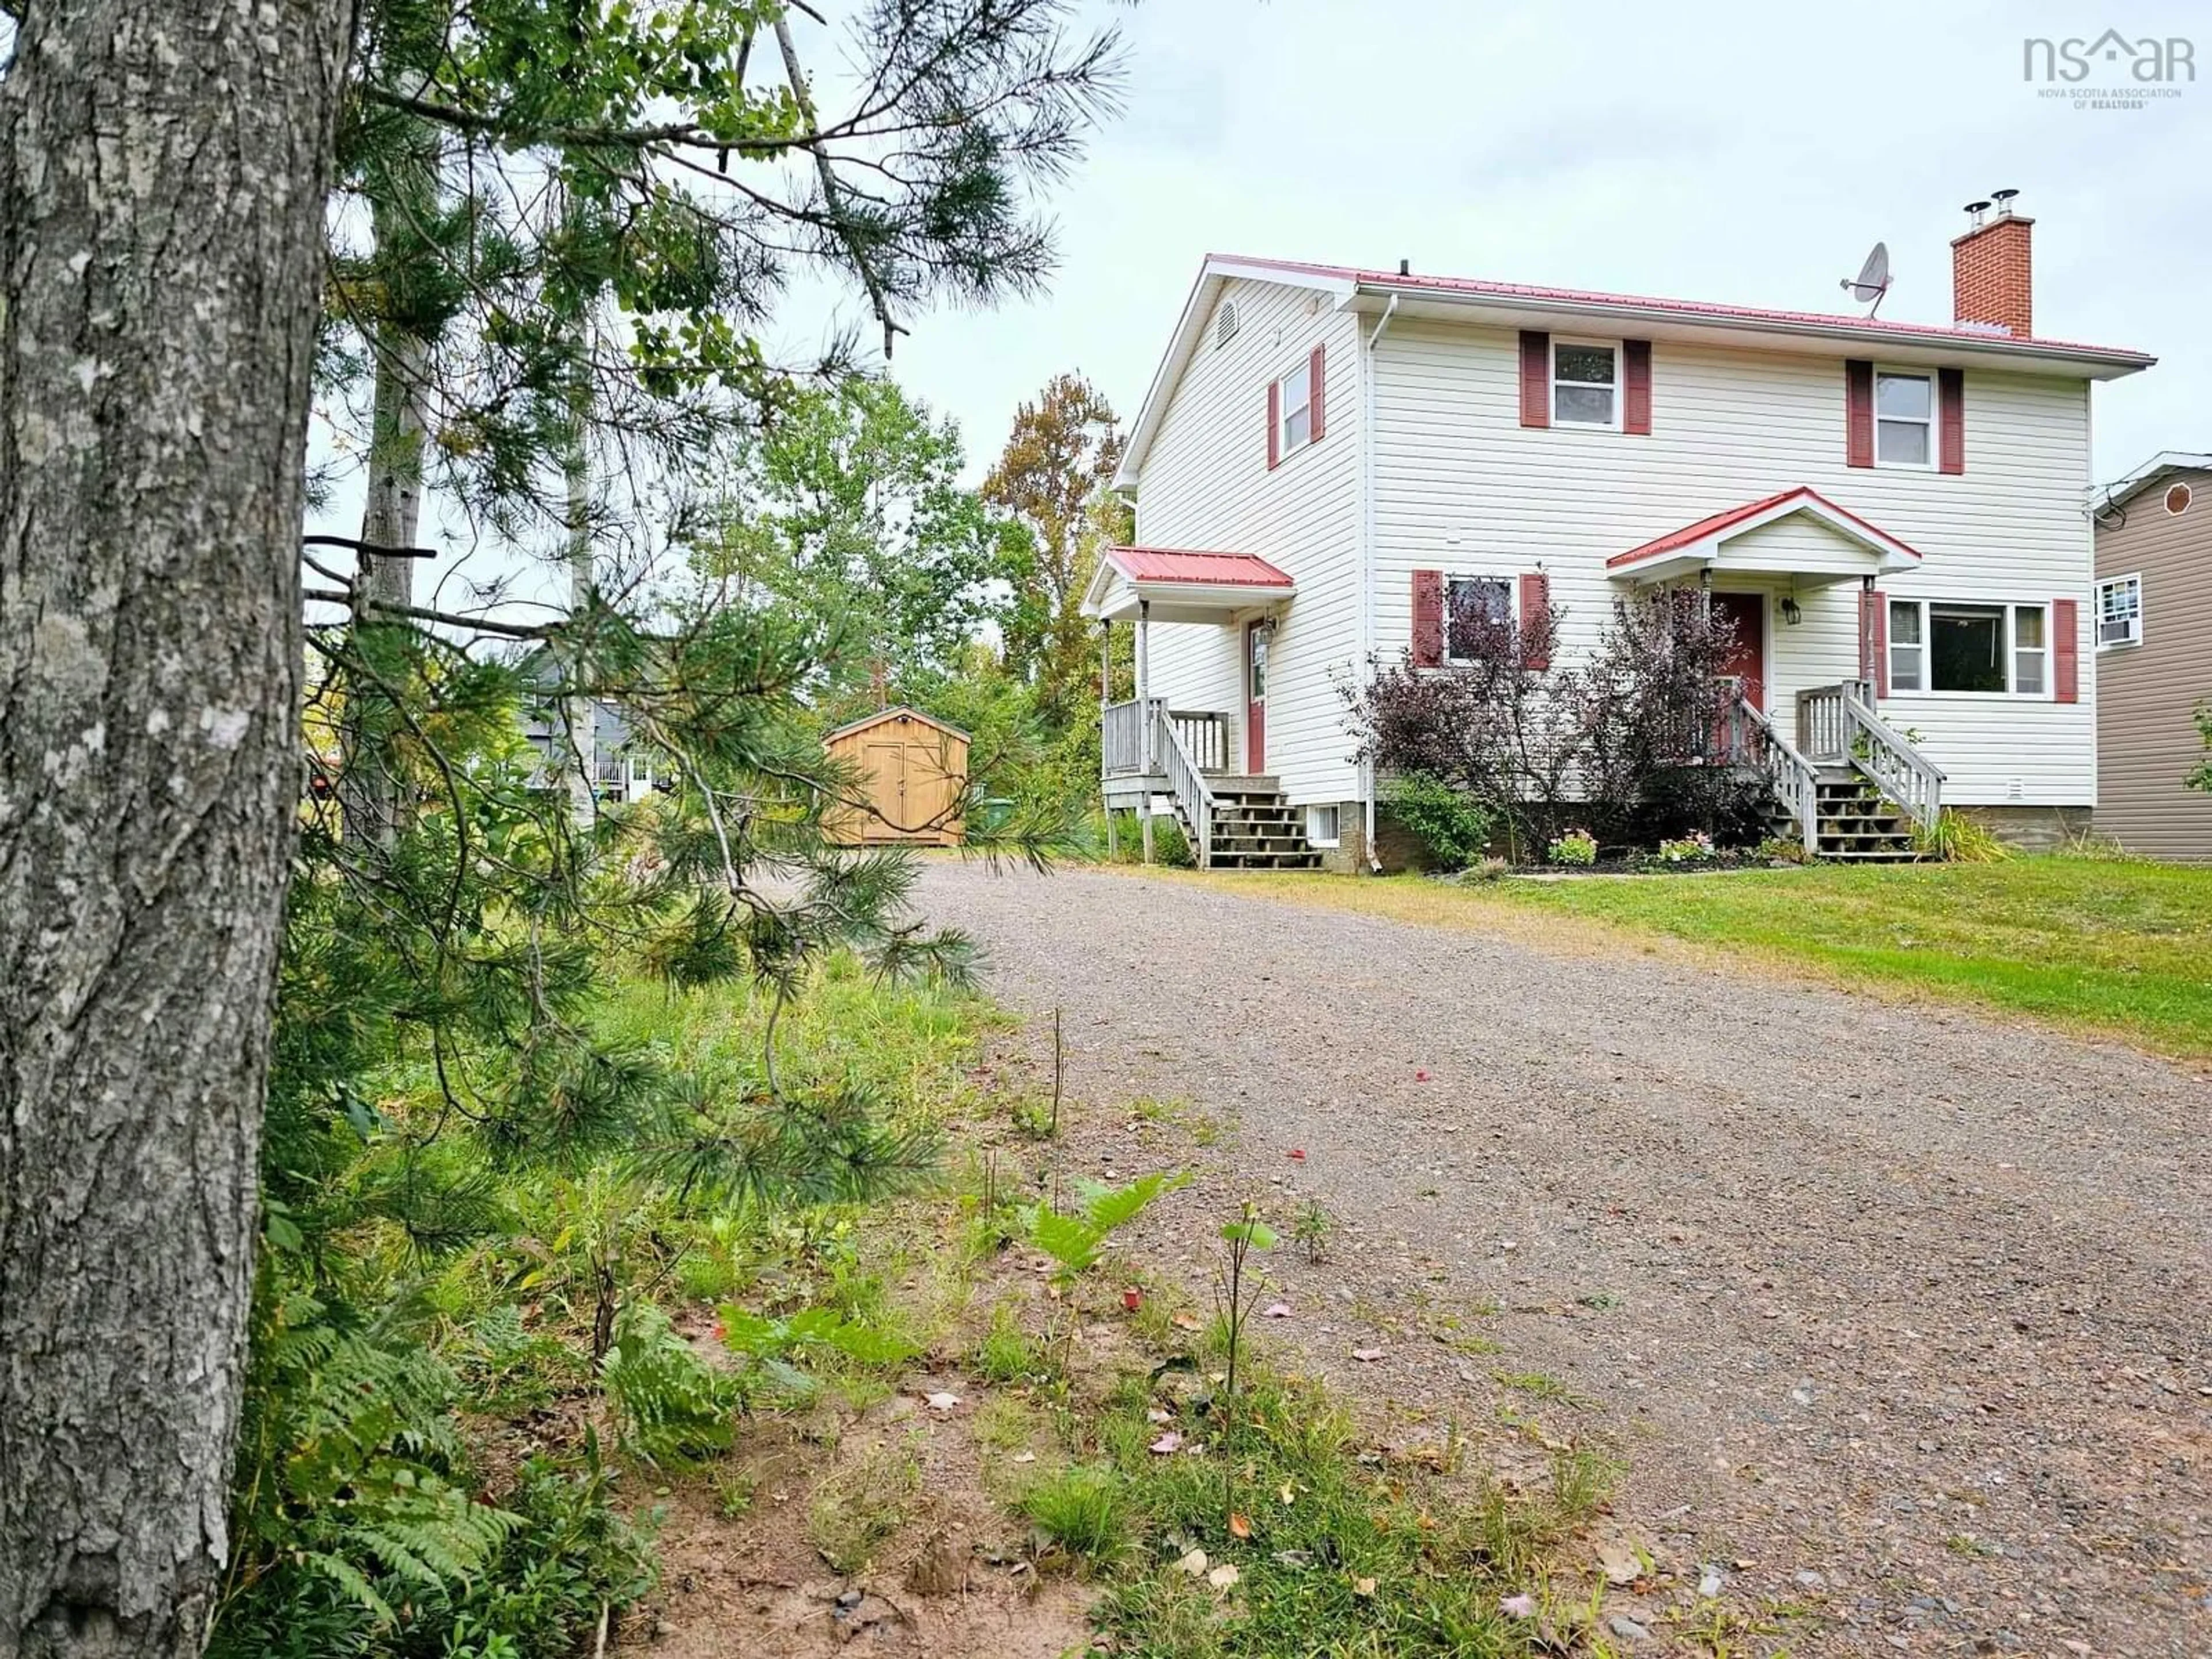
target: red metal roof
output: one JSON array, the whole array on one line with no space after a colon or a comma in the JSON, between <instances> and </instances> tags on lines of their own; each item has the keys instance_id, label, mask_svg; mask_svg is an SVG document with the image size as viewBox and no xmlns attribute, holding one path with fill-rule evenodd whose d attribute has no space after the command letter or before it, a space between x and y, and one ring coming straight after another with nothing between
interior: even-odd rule
<instances>
[{"instance_id":1,"label":"red metal roof","mask_svg":"<svg viewBox=\"0 0 2212 1659\"><path fill-rule=\"evenodd\" d=\"M1387 288L1419 289L1498 297L1504 300L1620 307L1673 313L1689 321L1703 318L1731 322L1887 332L1899 336L1971 342L1984 345L1997 343L2148 358L2148 355L2124 348L2100 346L2040 337L2015 336L2002 330L1961 327L1851 315L1784 310L1465 278L1423 276L1233 255L1210 256L1239 264Z\"/></svg>"},{"instance_id":2,"label":"red metal roof","mask_svg":"<svg viewBox=\"0 0 2212 1659\"><path fill-rule=\"evenodd\" d=\"M1107 558L1132 582L1178 582L1224 586L1293 587L1292 577L1257 556L1238 553L1114 546L1105 550Z\"/></svg>"},{"instance_id":3,"label":"red metal roof","mask_svg":"<svg viewBox=\"0 0 2212 1659\"><path fill-rule=\"evenodd\" d=\"M1918 559L1923 556L1901 540L1832 502L1808 486L1801 486L1709 516L1607 559L1608 569L1651 558L1704 540L1735 525L1792 502L1808 502L1866 531L1869 535Z\"/></svg>"}]
</instances>

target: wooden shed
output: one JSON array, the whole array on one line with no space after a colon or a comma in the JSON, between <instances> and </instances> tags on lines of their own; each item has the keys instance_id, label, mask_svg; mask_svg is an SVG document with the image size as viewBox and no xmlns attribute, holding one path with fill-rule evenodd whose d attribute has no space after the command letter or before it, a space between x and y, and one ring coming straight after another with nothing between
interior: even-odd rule
<instances>
[{"instance_id":1,"label":"wooden shed","mask_svg":"<svg viewBox=\"0 0 2212 1659\"><path fill-rule=\"evenodd\" d=\"M901 843L930 846L958 846L964 836L960 808L968 785L969 735L910 706L894 705L836 729L824 739L828 754L857 780L857 803L836 808L825 819L830 840L839 845Z\"/></svg>"}]
</instances>

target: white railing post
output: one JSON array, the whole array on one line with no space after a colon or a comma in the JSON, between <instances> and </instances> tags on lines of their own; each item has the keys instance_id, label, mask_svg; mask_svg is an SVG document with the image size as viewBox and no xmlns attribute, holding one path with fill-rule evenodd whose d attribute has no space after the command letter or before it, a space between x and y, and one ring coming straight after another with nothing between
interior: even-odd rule
<instances>
[{"instance_id":1,"label":"white railing post","mask_svg":"<svg viewBox=\"0 0 2212 1659\"><path fill-rule=\"evenodd\" d=\"M1818 774L1812 763L1784 738L1769 718L1739 693L1735 699L1736 720L1746 735L1741 749L1749 751L1767 778L1773 795L1796 819L1808 857L1818 854Z\"/></svg>"}]
</instances>

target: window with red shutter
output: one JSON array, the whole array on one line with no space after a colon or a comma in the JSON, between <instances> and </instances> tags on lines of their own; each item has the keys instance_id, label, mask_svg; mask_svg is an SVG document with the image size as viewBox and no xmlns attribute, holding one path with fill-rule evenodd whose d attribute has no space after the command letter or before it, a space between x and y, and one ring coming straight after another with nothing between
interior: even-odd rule
<instances>
[{"instance_id":1,"label":"window with red shutter","mask_svg":"<svg viewBox=\"0 0 2212 1659\"><path fill-rule=\"evenodd\" d=\"M1436 667L1443 662L1444 638L1443 572L1437 570L1415 570L1412 578L1412 654L1414 666Z\"/></svg>"},{"instance_id":2,"label":"window with red shutter","mask_svg":"<svg viewBox=\"0 0 2212 1659\"><path fill-rule=\"evenodd\" d=\"M1649 340L1626 340L1622 343L1624 395L1623 428L1627 434L1648 435L1651 430L1651 380L1652 345Z\"/></svg>"},{"instance_id":3,"label":"window with red shutter","mask_svg":"<svg viewBox=\"0 0 2212 1659\"><path fill-rule=\"evenodd\" d=\"M1955 368L1944 368L1938 370L1939 433L1939 470L1945 474L1964 474L1965 453L1963 370Z\"/></svg>"},{"instance_id":4,"label":"window with red shutter","mask_svg":"<svg viewBox=\"0 0 2212 1659\"><path fill-rule=\"evenodd\" d=\"M1520 424L1524 427L1545 428L1550 425L1551 368L1549 335L1544 331L1522 331L1520 336Z\"/></svg>"},{"instance_id":5,"label":"window with red shutter","mask_svg":"<svg viewBox=\"0 0 2212 1659\"><path fill-rule=\"evenodd\" d=\"M1871 468L1874 465L1874 371L1871 361L1850 360L1845 361L1847 437L1845 459L1849 466Z\"/></svg>"},{"instance_id":6,"label":"window with red shutter","mask_svg":"<svg viewBox=\"0 0 2212 1659\"><path fill-rule=\"evenodd\" d=\"M2053 599L2051 606L2051 627L2053 657L2053 694L2056 701L2065 704L2080 702L2078 620L2078 602L2071 598Z\"/></svg>"},{"instance_id":7,"label":"window with red shutter","mask_svg":"<svg viewBox=\"0 0 2212 1659\"><path fill-rule=\"evenodd\" d=\"M1519 577L1519 624L1522 644L1522 659L1523 667L1534 671L1548 670L1550 658L1542 639L1549 612L1547 574L1530 572Z\"/></svg>"}]
</instances>

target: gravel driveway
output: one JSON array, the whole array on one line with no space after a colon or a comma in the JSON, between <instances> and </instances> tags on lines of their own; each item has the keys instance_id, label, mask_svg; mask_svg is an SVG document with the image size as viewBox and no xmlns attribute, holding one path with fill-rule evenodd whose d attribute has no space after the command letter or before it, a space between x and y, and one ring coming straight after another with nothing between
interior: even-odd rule
<instances>
[{"instance_id":1,"label":"gravel driveway","mask_svg":"<svg viewBox=\"0 0 2212 1659\"><path fill-rule=\"evenodd\" d=\"M1235 1126L1212 1174L1147 1225L1197 1273L1206 1231L1245 1192L1319 1197L1343 1230L1328 1265L1271 1260L1298 1316L1279 1322L1329 1375L1410 1409L1492 1422L1504 1369L1552 1376L1581 1401L1522 1404L1613 1440L1629 1462L1618 1518L1694 1582L1701 1562L1723 1565L1723 1605L1746 1613L1791 1601L1818 1610L1786 1632L1792 1653L2212 1656L2212 1082L2183 1066L2014 1024L1711 969L1679 955L1557 950L1457 927L1414 926L1269 898L1264 876L1238 887L1097 872L994 876L975 866L933 862L921 885L923 910L979 937L1000 996L1030 1014L1064 1007L1074 1100L1181 1099ZM1431 1340L1440 1311L1496 1306L1470 1326L1501 1345L1482 1359ZM1083 1158L1139 1168L1117 1113L1096 1113ZM1379 1333L1392 1338L1380 1364L1352 1365L1346 1356Z\"/></svg>"}]
</instances>

